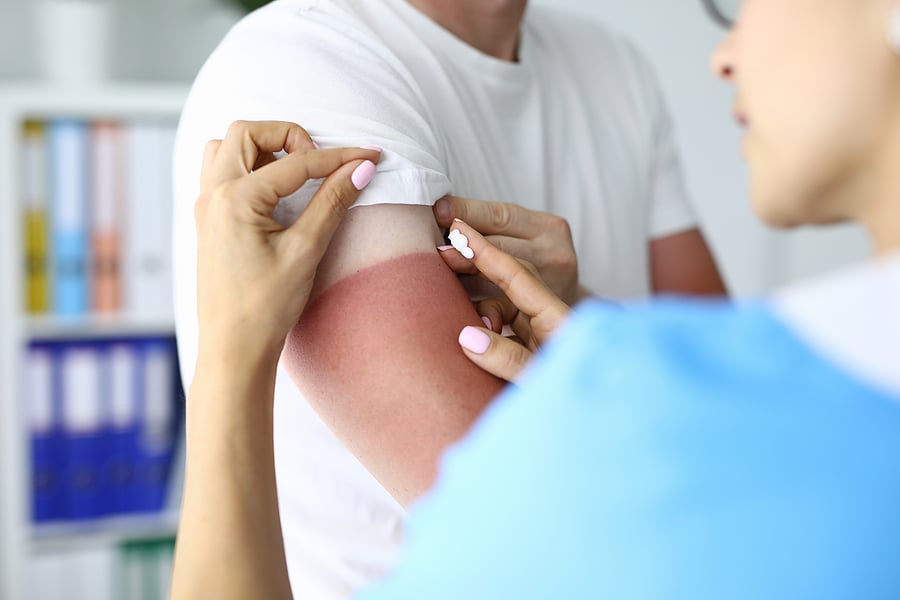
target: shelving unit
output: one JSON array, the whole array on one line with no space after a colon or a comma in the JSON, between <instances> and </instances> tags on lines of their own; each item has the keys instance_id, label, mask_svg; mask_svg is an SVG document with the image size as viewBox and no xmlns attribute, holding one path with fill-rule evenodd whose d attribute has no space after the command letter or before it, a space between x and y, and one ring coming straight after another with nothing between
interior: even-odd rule
<instances>
[{"instance_id":1,"label":"shelving unit","mask_svg":"<svg viewBox=\"0 0 900 600\"><path fill-rule=\"evenodd\" d=\"M154 541L174 538L177 528L178 514L174 510L157 515L115 516L82 523L58 523L34 526L30 540L31 552L36 554L84 549L100 546L119 545L136 540L147 541Z\"/></svg>"},{"instance_id":2,"label":"shelving unit","mask_svg":"<svg viewBox=\"0 0 900 600\"><path fill-rule=\"evenodd\" d=\"M188 91L184 85L119 84L96 87L61 88L37 84L0 84L0 599L15 600L29 598L29 560L48 552L71 551L98 545L115 545L141 540L150 541L174 537L178 514L171 510L159 515L106 518L84 523L33 525L30 518L29 442L23 406L25 351L29 342L37 340L72 340L174 334L174 321L168 318L132 319L127 316L105 318L63 319L55 317L35 317L27 315L23 303L24 271L21 186L23 167L20 149L23 122L30 119L45 120L64 118L91 120L167 121L176 124Z\"/></svg>"},{"instance_id":3,"label":"shelving unit","mask_svg":"<svg viewBox=\"0 0 900 600\"><path fill-rule=\"evenodd\" d=\"M173 329L173 321L162 318L134 318L119 316L91 316L84 318L29 316L25 321L29 340L75 340L88 338L97 339L120 337L145 337L171 334Z\"/></svg>"}]
</instances>

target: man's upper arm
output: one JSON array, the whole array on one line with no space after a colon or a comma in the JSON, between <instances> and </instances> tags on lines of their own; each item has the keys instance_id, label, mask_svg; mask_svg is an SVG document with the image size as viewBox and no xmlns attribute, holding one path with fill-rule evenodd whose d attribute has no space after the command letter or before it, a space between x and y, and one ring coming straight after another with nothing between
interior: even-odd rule
<instances>
[{"instance_id":1,"label":"man's upper arm","mask_svg":"<svg viewBox=\"0 0 900 600\"><path fill-rule=\"evenodd\" d=\"M502 385L469 362L458 347L457 335L464 326L482 324L458 281L435 252L441 238L431 212L431 203L450 191L442 149L417 90L360 30L349 44L347 30L358 25L329 14L338 4L324 3L298 13L287 3L275 3L248 17L229 34L204 67L194 85L183 116L179 135L176 252L194 253L191 214L204 142L222 136L232 120L288 120L304 126L321 146L376 145L385 148L376 176L340 229L318 271L315 293L302 320L289 337L282 363L314 409L398 501L409 502L430 486L441 451L464 432ZM196 327L193 261L182 261L178 268L180 348L187 378L197 353L192 341ZM309 185L281 203L275 217L284 224L292 222L315 191L316 185Z\"/></svg>"},{"instance_id":2,"label":"man's upper arm","mask_svg":"<svg viewBox=\"0 0 900 600\"><path fill-rule=\"evenodd\" d=\"M316 288L309 307L289 336L282 363L300 390L320 416L399 502L408 504L431 486L442 450L462 436L488 403L502 388L502 383L474 366L461 352L456 338L465 325L482 325L459 281L434 250L441 240L429 207L383 205L353 209L332 244L318 274Z\"/></svg>"},{"instance_id":3,"label":"man's upper arm","mask_svg":"<svg viewBox=\"0 0 900 600\"><path fill-rule=\"evenodd\" d=\"M650 246L651 279L654 293L660 294L669 293L695 295L722 296L727 294L725 285L720 275L714 258L700 230L693 229L651 241Z\"/></svg>"},{"instance_id":4,"label":"man's upper arm","mask_svg":"<svg viewBox=\"0 0 900 600\"><path fill-rule=\"evenodd\" d=\"M724 295L726 291L714 258L699 227L696 215L689 199L676 141L673 123L663 92L652 68L645 58L633 49L631 60L634 68L639 74L646 107L649 137L647 147L650 188L649 193L649 231L651 282L654 293L670 293Z\"/></svg>"}]
</instances>

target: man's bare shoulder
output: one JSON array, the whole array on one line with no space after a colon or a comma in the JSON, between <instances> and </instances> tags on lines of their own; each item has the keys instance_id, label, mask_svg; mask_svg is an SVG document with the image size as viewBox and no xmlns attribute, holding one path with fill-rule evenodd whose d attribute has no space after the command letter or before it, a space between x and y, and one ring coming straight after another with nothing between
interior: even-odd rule
<instances>
[{"instance_id":1,"label":"man's bare shoulder","mask_svg":"<svg viewBox=\"0 0 900 600\"><path fill-rule=\"evenodd\" d=\"M373 206L364 206L352 209L335 235L329 250L319 267L316 282L314 297L341 280L383 262L404 256L425 253L435 253L435 247L442 244L441 234L434 220L431 207L401 204L381 204Z\"/></svg>"}]
</instances>

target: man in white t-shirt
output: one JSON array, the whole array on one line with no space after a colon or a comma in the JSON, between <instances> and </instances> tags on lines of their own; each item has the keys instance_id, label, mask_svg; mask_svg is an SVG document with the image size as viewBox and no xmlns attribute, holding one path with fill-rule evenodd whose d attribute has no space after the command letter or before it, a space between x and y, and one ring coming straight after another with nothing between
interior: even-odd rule
<instances>
[{"instance_id":1,"label":"man in white t-shirt","mask_svg":"<svg viewBox=\"0 0 900 600\"><path fill-rule=\"evenodd\" d=\"M597 24L512 0L487 3L480 0L277 0L235 25L199 73L183 113L176 148L175 257L195 256L193 212L205 142L222 136L234 120L285 120L302 124L321 147L371 145L384 148L376 176L342 226L320 268L310 308L289 339L276 384L275 449L281 514L292 586L306 598L342 598L391 569L403 535L404 505L415 500L431 483L440 452L464 432L500 387L455 350L457 332L476 316L458 282L433 249L443 242L430 207L445 194L507 201L534 212L516 211L504 243L513 252L528 242L515 239L515 219L560 215L570 223L581 286L607 298L637 297L660 291L721 290L721 282L686 199L667 112L650 69L630 45ZM176 261L176 317L184 380L191 381L197 352L194 261ZM289 223L311 195L311 187L282 202L278 218Z\"/></svg>"}]
</instances>

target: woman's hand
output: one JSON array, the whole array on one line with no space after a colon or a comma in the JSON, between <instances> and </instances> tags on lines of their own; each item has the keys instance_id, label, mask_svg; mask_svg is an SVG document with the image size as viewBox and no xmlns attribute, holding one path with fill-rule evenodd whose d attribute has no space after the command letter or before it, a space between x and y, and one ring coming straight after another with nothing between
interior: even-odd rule
<instances>
[{"instance_id":1,"label":"woman's hand","mask_svg":"<svg viewBox=\"0 0 900 600\"><path fill-rule=\"evenodd\" d=\"M201 194L195 205L198 242L198 309L200 341L197 370L189 389L186 414L186 476L171 595L173 599L217 598L291 598L277 499L273 441L275 367L287 334L302 313L312 289L316 269L341 219L373 176L379 152L365 149L317 150L304 129L285 122L237 122L229 130L224 139L207 145L202 171ZM326 177L325 181L297 222L285 229L271 217L280 198L295 192L309 179ZM285 150L288 155L276 160L275 153Z\"/></svg>"},{"instance_id":2,"label":"woman's hand","mask_svg":"<svg viewBox=\"0 0 900 600\"><path fill-rule=\"evenodd\" d=\"M440 227L451 228L455 219L460 219L486 236L489 242L500 249L535 266L540 277L556 295L569 304L573 304L592 293L579 285L577 258L569 225L565 219L551 214L531 210L507 203L476 200L447 196L434 205L434 215ZM470 293L476 296L490 295L477 287L469 285ZM471 269L460 274L473 274L475 270Z\"/></svg>"},{"instance_id":3,"label":"woman's hand","mask_svg":"<svg viewBox=\"0 0 900 600\"><path fill-rule=\"evenodd\" d=\"M490 328L467 327L460 333L459 341L466 355L479 366L494 375L508 381L515 379L531 359L533 354L566 317L570 307L551 291L537 274L537 269L525 261L513 257L493 245L472 227L461 221L455 221L450 224L451 236L455 230L464 236L474 256L469 260L453 247L442 247L439 254L455 272L469 273L474 271L498 287L506 296L486 299L475 306ZM510 326L519 341L501 335L504 325Z\"/></svg>"},{"instance_id":4,"label":"woman's hand","mask_svg":"<svg viewBox=\"0 0 900 600\"><path fill-rule=\"evenodd\" d=\"M201 193L195 207L198 244L198 308L201 356L207 348L220 359L256 351L276 356L280 353L284 340L304 309L312 289L316 270L341 219L373 176L380 156L376 150L357 148L318 150L305 130L298 125L284 122L234 122L223 140L211 141L206 147L201 178ZM298 220L286 229L271 216L280 198L293 193L310 179L328 177ZM282 150L288 153L281 159L274 156Z\"/></svg>"}]
</instances>

